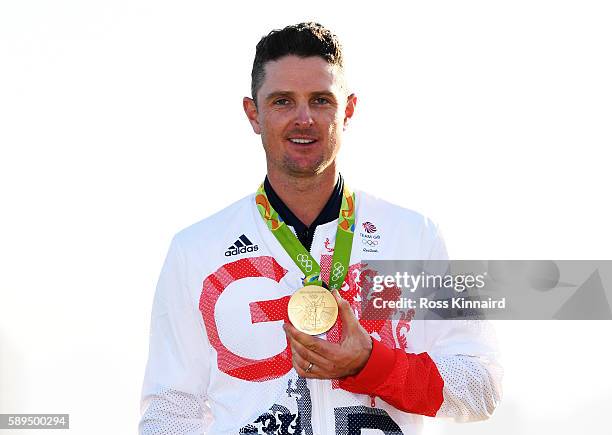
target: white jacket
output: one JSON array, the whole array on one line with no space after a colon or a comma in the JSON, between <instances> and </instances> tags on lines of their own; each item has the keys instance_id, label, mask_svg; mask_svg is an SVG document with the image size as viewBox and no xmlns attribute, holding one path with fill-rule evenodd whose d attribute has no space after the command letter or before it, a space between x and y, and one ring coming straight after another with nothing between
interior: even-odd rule
<instances>
[{"instance_id":1,"label":"white jacket","mask_svg":"<svg viewBox=\"0 0 612 435\"><path fill-rule=\"evenodd\" d=\"M149 356L142 393L142 417L139 428L141 434L204 434L272 433L337 434L359 433L359 428L379 429L386 433L416 434L422 432L423 416L400 411L378 398L372 400L368 395L351 393L338 387L338 381L301 379L290 365L290 354L282 325L279 301L301 287L302 274L265 225L256 207L253 193L221 211L179 232L173 239L158 282L152 314ZM394 324L371 335L391 347L402 347L408 353L428 352L444 381L442 405L435 416L454 417L458 422L489 418L500 399L502 371L498 362L495 340L489 324L483 321L426 321L412 320L409 325ZM349 273L341 294L355 307L359 304L359 265L362 260L376 260L447 259L444 242L433 223L417 213L391 204L362 192L356 192L356 224ZM316 227L310 254L320 261L323 277L328 276L337 223L333 221ZM257 302L270 301L264 311Z\"/></svg>"}]
</instances>

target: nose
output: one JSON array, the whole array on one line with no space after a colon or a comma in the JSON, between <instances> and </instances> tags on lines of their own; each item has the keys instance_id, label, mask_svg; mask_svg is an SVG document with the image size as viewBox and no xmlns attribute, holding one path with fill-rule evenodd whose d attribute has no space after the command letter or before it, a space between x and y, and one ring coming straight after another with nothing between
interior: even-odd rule
<instances>
[{"instance_id":1,"label":"nose","mask_svg":"<svg viewBox=\"0 0 612 435\"><path fill-rule=\"evenodd\" d=\"M295 126L298 127L308 127L312 126L314 122L312 116L310 108L307 104L301 104L296 107Z\"/></svg>"}]
</instances>

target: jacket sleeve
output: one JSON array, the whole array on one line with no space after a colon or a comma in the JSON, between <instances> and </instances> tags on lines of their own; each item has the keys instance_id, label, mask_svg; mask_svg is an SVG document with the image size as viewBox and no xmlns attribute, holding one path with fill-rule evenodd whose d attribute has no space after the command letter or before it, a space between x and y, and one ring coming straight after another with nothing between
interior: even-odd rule
<instances>
[{"instance_id":1,"label":"jacket sleeve","mask_svg":"<svg viewBox=\"0 0 612 435\"><path fill-rule=\"evenodd\" d=\"M493 326L488 320L430 320L426 328L434 333L432 338L434 342L429 352L444 382L443 396L444 400L436 415L440 417L451 417L460 422L484 420L490 417L502 398L502 383L503 373Z\"/></svg>"},{"instance_id":2,"label":"jacket sleeve","mask_svg":"<svg viewBox=\"0 0 612 435\"><path fill-rule=\"evenodd\" d=\"M151 321L149 354L142 391L139 431L141 435L201 434L205 432L210 418L210 412L206 402L206 393L209 371L208 346L202 319L194 304L189 304L185 275L185 262L176 236L171 244L158 281L154 299Z\"/></svg>"},{"instance_id":3,"label":"jacket sleeve","mask_svg":"<svg viewBox=\"0 0 612 435\"><path fill-rule=\"evenodd\" d=\"M348 391L376 396L398 409L407 412L429 416L435 416L442 403L443 380L438 371L436 366L427 353L414 354L405 352L401 349L393 349L372 338L373 345L370 357L364 368L357 375L344 378L340 380L339 386Z\"/></svg>"},{"instance_id":4,"label":"jacket sleeve","mask_svg":"<svg viewBox=\"0 0 612 435\"><path fill-rule=\"evenodd\" d=\"M488 323L484 321L463 321L441 320L439 326L427 325L439 329L438 343L430 352L408 353L401 349L393 349L374 339L370 358L360 373L340 380L340 387L352 392L377 396L402 411L429 416L451 417L460 422L475 421L486 419L491 416L502 396L501 381L503 372L495 354L486 350L487 343L479 342L477 337L486 331L492 332Z\"/></svg>"},{"instance_id":5,"label":"jacket sleeve","mask_svg":"<svg viewBox=\"0 0 612 435\"><path fill-rule=\"evenodd\" d=\"M426 352L415 354L399 349L392 349L374 339L371 355L365 367L357 375L340 380L341 388L357 393L367 394L379 397L400 410L422 415L453 418L458 422L477 421L490 417L501 399L503 371L500 364L495 335L491 322L483 320L422 320L423 324ZM444 260L448 258L443 240L436 230L430 244L431 248L428 257L433 260Z\"/></svg>"},{"instance_id":6,"label":"jacket sleeve","mask_svg":"<svg viewBox=\"0 0 612 435\"><path fill-rule=\"evenodd\" d=\"M501 364L501 358L493 323L487 320L448 320L425 320L424 325L426 341L425 346L440 375L444 381L443 394L443 402L435 416L452 418L458 422L464 422L484 420L490 417L502 398L502 386L503 370ZM437 226L431 225L434 230L432 246L428 256L429 260L448 260L448 254L444 240Z\"/></svg>"}]
</instances>

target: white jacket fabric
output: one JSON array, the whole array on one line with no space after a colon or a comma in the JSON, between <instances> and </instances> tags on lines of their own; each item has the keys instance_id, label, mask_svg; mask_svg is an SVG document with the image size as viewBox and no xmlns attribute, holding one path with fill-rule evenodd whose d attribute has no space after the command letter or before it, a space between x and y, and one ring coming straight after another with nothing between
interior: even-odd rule
<instances>
[{"instance_id":1,"label":"white jacket fabric","mask_svg":"<svg viewBox=\"0 0 612 435\"><path fill-rule=\"evenodd\" d=\"M280 303L301 286L302 273L268 229L258 213L253 193L225 209L177 233L171 243L157 286L152 313L149 356L142 393L140 431L142 435L207 434L352 434L368 428L387 434L416 434L422 431L423 416L398 410L378 398L339 389L337 381L300 378L290 364L290 353L282 326ZM392 348L401 348L408 353L428 352L444 381L442 405L435 416L451 417L458 421L474 421L488 418L500 400L502 375L494 335L487 321L413 320L402 325L395 321L371 335ZM361 192L356 192L356 223L349 272L341 293L359 313L360 295L359 262L371 260L447 259L445 245L435 225L419 214ZM323 279L328 278L338 220L316 227L310 254L321 262ZM326 338L338 341L331 330Z\"/></svg>"}]
</instances>

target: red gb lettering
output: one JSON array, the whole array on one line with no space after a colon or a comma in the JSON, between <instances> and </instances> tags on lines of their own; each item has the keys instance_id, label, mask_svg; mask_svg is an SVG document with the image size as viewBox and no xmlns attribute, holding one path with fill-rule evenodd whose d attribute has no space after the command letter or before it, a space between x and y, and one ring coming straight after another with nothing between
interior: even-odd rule
<instances>
[{"instance_id":1,"label":"red gb lettering","mask_svg":"<svg viewBox=\"0 0 612 435\"><path fill-rule=\"evenodd\" d=\"M264 359L251 359L234 354L220 340L214 315L215 306L222 292L232 283L241 279L255 277L264 277L279 282L288 271L278 264L274 258L269 256L245 258L224 265L205 279L199 303L199 308L202 314L209 340L217 352L217 362L219 370L233 377L248 381L261 382L283 376L292 369L291 354L288 342L284 350L278 354ZM274 313L287 313L288 296L272 301L253 302L250 306L253 323L259 322L281 320L286 317Z\"/></svg>"}]
</instances>

